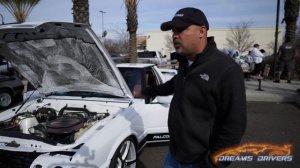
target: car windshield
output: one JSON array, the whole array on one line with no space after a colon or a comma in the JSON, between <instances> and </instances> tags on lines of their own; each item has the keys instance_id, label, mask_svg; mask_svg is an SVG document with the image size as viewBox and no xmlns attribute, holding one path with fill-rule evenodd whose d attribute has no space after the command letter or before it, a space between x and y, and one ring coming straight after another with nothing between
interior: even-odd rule
<instances>
[{"instance_id":1,"label":"car windshield","mask_svg":"<svg viewBox=\"0 0 300 168\"><path fill-rule=\"evenodd\" d=\"M141 58L156 58L156 52L152 51L154 52L149 51L145 51L147 52L138 52L138 57Z\"/></svg>"}]
</instances>

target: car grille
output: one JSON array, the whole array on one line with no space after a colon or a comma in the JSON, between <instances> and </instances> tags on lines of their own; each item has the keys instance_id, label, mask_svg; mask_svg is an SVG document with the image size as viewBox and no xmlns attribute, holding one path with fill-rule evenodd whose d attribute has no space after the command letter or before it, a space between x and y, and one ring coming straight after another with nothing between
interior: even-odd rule
<instances>
[{"instance_id":1,"label":"car grille","mask_svg":"<svg viewBox=\"0 0 300 168\"><path fill-rule=\"evenodd\" d=\"M0 150L0 167L3 168L29 168L34 159L38 157L41 153L33 152L16 152L10 151Z\"/></svg>"}]
</instances>

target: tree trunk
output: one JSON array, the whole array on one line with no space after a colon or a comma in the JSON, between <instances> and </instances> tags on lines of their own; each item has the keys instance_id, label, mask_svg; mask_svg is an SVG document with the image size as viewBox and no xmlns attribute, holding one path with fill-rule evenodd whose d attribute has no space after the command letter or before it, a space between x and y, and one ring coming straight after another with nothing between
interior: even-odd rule
<instances>
[{"instance_id":1,"label":"tree trunk","mask_svg":"<svg viewBox=\"0 0 300 168\"><path fill-rule=\"evenodd\" d=\"M137 10L139 0L124 0L127 10L127 30L129 33L129 52L130 62L132 63L136 63L137 61L137 45L136 40L137 42L136 35L138 25L138 21Z\"/></svg>"},{"instance_id":2,"label":"tree trunk","mask_svg":"<svg viewBox=\"0 0 300 168\"><path fill-rule=\"evenodd\" d=\"M296 34L296 22L289 22L291 23L286 22L286 29L285 38L285 42L290 42L294 43Z\"/></svg>"},{"instance_id":3,"label":"tree trunk","mask_svg":"<svg viewBox=\"0 0 300 168\"><path fill-rule=\"evenodd\" d=\"M300 0L285 0L284 9L284 20L286 24L286 31L285 38L285 42L290 42L294 43L295 42L296 28L297 21L299 14L299 10Z\"/></svg>"},{"instance_id":4,"label":"tree trunk","mask_svg":"<svg viewBox=\"0 0 300 168\"><path fill-rule=\"evenodd\" d=\"M133 63L137 63L137 47L136 43L137 39L136 36L136 32L130 32L129 35L130 36L129 39L129 50L130 62Z\"/></svg>"},{"instance_id":5,"label":"tree trunk","mask_svg":"<svg viewBox=\"0 0 300 168\"><path fill-rule=\"evenodd\" d=\"M84 23L90 25L89 20L89 1L87 0L72 0L73 2L73 9L72 7L73 13L73 22L80 23Z\"/></svg>"}]
</instances>

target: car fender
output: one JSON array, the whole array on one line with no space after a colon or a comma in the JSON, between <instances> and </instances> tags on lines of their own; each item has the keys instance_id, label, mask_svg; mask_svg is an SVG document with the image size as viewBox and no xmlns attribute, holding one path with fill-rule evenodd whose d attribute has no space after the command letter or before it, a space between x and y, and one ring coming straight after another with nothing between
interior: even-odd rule
<instances>
[{"instance_id":1,"label":"car fender","mask_svg":"<svg viewBox=\"0 0 300 168\"><path fill-rule=\"evenodd\" d=\"M97 165L101 165L101 167L105 167L109 166L111 160L115 152L119 146L127 137L132 136L137 140L139 135L133 128L131 122L132 117L127 119L128 113L132 113L133 108L127 108L118 114L102 128L98 131L100 132L95 134L94 138L89 140L83 145L80 148L76 153L73 158L74 160L71 162L76 162L76 160L80 162L86 162L85 160L91 159L91 162ZM95 152L95 148L101 149L101 151Z\"/></svg>"}]
</instances>

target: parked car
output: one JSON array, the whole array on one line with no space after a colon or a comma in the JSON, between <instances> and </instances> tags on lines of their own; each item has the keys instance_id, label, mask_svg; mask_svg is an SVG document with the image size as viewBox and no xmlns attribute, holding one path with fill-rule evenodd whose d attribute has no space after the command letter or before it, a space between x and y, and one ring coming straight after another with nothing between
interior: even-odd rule
<instances>
[{"instance_id":1,"label":"parked car","mask_svg":"<svg viewBox=\"0 0 300 168\"><path fill-rule=\"evenodd\" d=\"M162 54L158 51L138 51L137 54L137 62L140 63L149 63L153 64L158 65L166 64L167 62L166 58L164 57L166 56L162 56Z\"/></svg>"},{"instance_id":2,"label":"parked car","mask_svg":"<svg viewBox=\"0 0 300 168\"><path fill-rule=\"evenodd\" d=\"M22 96L22 94L24 87L22 82L20 78L19 78L14 70L15 69L12 69L7 61L2 60L0 64L0 109L3 109L9 107L14 103L16 102L16 100Z\"/></svg>"},{"instance_id":3,"label":"parked car","mask_svg":"<svg viewBox=\"0 0 300 168\"><path fill-rule=\"evenodd\" d=\"M170 80L171 79L177 74L177 70L175 69L160 68L159 67L159 71L162 73L165 80L166 81Z\"/></svg>"},{"instance_id":4,"label":"parked car","mask_svg":"<svg viewBox=\"0 0 300 168\"><path fill-rule=\"evenodd\" d=\"M137 153L148 143L164 142L169 140L167 124L168 109L169 105L165 103L150 101L146 103L145 98L134 98L121 73L109 57L108 52L104 49L99 40L89 26L83 24L55 22L47 22L45 23L25 23L0 26L0 51L13 66L37 89L40 95L33 99L28 98L23 104L7 110L0 113L0 167L6 167L55 168L59 167L68 168L74 167L125 168L136 168ZM154 69L145 65L142 72L148 73L147 69ZM162 82L158 77L154 82ZM153 76L157 74L153 70Z\"/></svg>"}]
</instances>

